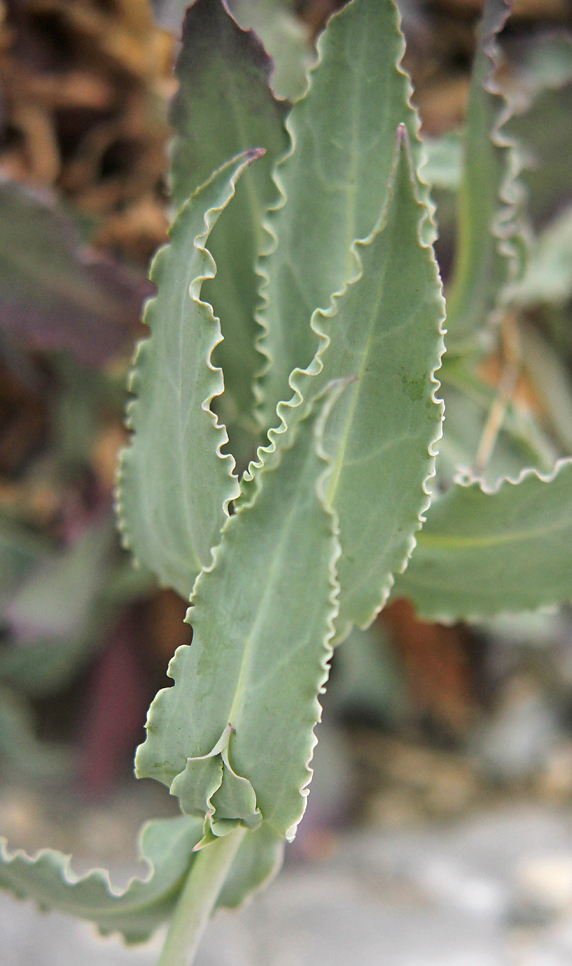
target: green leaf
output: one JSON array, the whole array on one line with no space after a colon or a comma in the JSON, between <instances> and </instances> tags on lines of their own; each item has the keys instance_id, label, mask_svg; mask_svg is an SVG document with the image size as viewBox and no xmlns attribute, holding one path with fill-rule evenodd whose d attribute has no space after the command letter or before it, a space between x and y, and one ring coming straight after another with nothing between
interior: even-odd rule
<instances>
[{"instance_id":1,"label":"green leaf","mask_svg":"<svg viewBox=\"0 0 572 966\"><path fill-rule=\"evenodd\" d=\"M112 565L112 553L117 545L112 518L108 515L87 527L73 545L46 555L24 578L5 605L3 616L7 633L0 652L0 678L34 696L46 695L63 686L102 641L123 600L108 598L107 587L117 580L117 567Z\"/></svg>"},{"instance_id":2,"label":"green leaf","mask_svg":"<svg viewBox=\"0 0 572 966\"><path fill-rule=\"evenodd\" d=\"M333 16L318 43L319 56L306 97L296 103L287 122L293 148L274 174L283 196L283 204L270 214L267 225L274 238L274 248L259 264L265 302L258 315L263 331L258 344L268 361L257 385L261 420L265 427L276 423L275 405L293 395L287 378L295 367L308 367L318 347L318 336L309 326L315 308L328 309L332 295L354 276L357 267L351 246L354 240L367 238L372 233L387 196L387 185L393 161L396 128L402 122L408 127L416 161L420 155L417 116L409 103L410 81L398 66L405 48L394 0L354 0Z\"/></svg>"},{"instance_id":3,"label":"green leaf","mask_svg":"<svg viewBox=\"0 0 572 966\"><path fill-rule=\"evenodd\" d=\"M462 176L462 134L458 131L452 131L438 138L427 137L422 140L426 156L426 161L422 168L422 176L432 187L444 190L455 191L459 188Z\"/></svg>"},{"instance_id":4,"label":"green leaf","mask_svg":"<svg viewBox=\"0 0 572 966\"><path fill-rule=\"evenodd\" d=\"M212 365L211 352L221 339L220 327L209 304L201 300L201 282L215 275L215 263L204 245L220 212L233 196L235 182L248 163L260 152L245 152L219 169L183 206L170 231L171 243L160 250L152 263L151 278L158 283L158 296L148 303L144 318L153 334L139 345L130 387L137 397L128 408L129 427L136 433L121 457L117 514L126 545L133 551L137 560L157 575L161 583L188 597L200 568L211 563L211 548L219 542L229 503L240 491L233 473L234 459L219 452L228 439L224 426L219 425L210 408L211 400L223 391L223 373Z\"/></svg>"},{"instance_id":5,"label":"green leaf","mask_svg":"<svg viewBox=\"0 0 572 966\"><path fill-rule=\"evenodd\" d=\"M500 53L496 40L510 13L513 0L486 0L473 67L466 125L463 138L463 175L458 197L459 205L458 242L453 280L447 298L448 349L453 349L473 339L475 334L487 321L499 304L505 284L512 281L522 273L526 248L522 210L522 190L517 178L522 163L514 144L502 130L511 113L495 79L500 61Z\"/></svg>"},{"instance_id":6,"label":"green leaf","mask_svg":"<svg viewBox=\"0 0 572 966\"><path fill-rule=\"evenodd\" d=\"M414 545L414 532L420 528L420 514L430 505L425 484L435 471L433 445L441 437L442 405L433 399L438 383L433 376L444 348L441 328L445 309L433 250L420 241L422 223L428 215L424 206L417 202L404 126L398 129L396 155L387 204L372 238L354 245L352 251L360 272L343 294L336 296L330 313L317 311L312 318L312 331L320 338L321 348L308 370L291 374L290 384L307 403L334 381L347 380L348 386L335 406L326 428L324 444L333 468L325 496L338 517L342 552L338 565L340 585L340 612L336 624L336 640L344 639L354 623L363 628L370 625L389 593L395 571L401 570Z\"/></svg>"},{"instance_id":7,"label":"green leaf","mask_svg":"<svg viewBox=\"0 0 572 966\"><path fill-rule=\"evenodd\" d=\"M37 739L33 711L27 700L8 687L0 686L0 753L19 771L38 779L48 779L61 778L71 771L73 762L70 750L54 742Z\"/></svg>"},{"instance_id":8,"label":"green leaf","mask_svg":"<svg viewBox=\"0 0 572 966\"><path fill-rule=\"evenodd\" d=\"M521 282L514 286L512 293L514 299L522 306L533 306L542 303L562 304L568 301L572 295L572 207L568 207L548 223L535 241L526 273Z\"/></svg>"},{"instance_id":9,"label":"green leaf","mask_svg":"<svg viewBox=\"0 0 572 966\"><path fill-rule=\"evenodd\" d=\"M5 618L14 635L29 642L41 638L58 638L80 634L86 630L91 619L93 607L105 581L106 569L105 565L115 545L115 531L110 513L87 528L71 546L51 554L31 571L15 592L5 610Z\"/></svg>"},{"instance_id":10,"label":"green leaf","mask_svg":"<svg viewBox=\"0 0 572 966\"><path fill-rule=\"evenodd\" d=\"M236 908L242 905L253 893L267 884L277 873L282 863L284 850L284 839L265 823L255 831L247 831L216 904L220 907Z\"/></svg>"},{"instance_id":11,"label":"green leaf","mask_svg":"<svg viewBox=\"0 0 572 966\"><path fill-rule=\"evenodd\" d=\"M161 780L175 792L190 761L219 753L235 774L251 783L264 823L276 833L292 838L304 811L305 788L312 776L308 765L315 742L313 729L321 714L317 697L327 678L334 618L336 613L334 567L339 551L332 515L324 506L323 489L327 469L320 445L322 416L318 426L313 419L298 420L299 410L291 409L291 429L274 432L266 463L255 470L255 502L242 505L227 524L212 566L202 572L196 584L188 617L193 629L193 644L178 649L168 668L176 685L159 693L150 707L147 723L147 740L136 752L136 774ZM217 821L216 809L206 811L206 831Z\"/></svg>"},{"instance_id":12,"label":"green leaf","mask_svg":"<svg viewBox=\"0 0 572 966\"><path fill-rule=\"evenodd\" d=\"M519 80L524 90L523 102L504 127L508 136L522 144L525 154L525 167L520 177L528 192L528 207L535 225L538 229L571 201L571 191L569 158L572 147L572 134L569 121L572 109L572 39L564 33L550 37L546 35L531 39L528 46L518 45L519 52L524 52L524 62L518 61Z\"/></svg>"},{"instance_id":13,"label":"green leaf","mask_svg":"<svg viewBox=\"0 0 572 966\"><path fill-rule=\"evenodd\" d=\"M532 384L536 389L542 401L543 419L549 426L562 448L562 455L572 455L572 379L569 367L556 346L542 336L538 329L527 322L522 322L520 328L520 336L523 365Z\"/></svg>"},{"instance_id":14,"label":"green leaf","mask_svg":"<svg viewBox=\"0 0 572 966\"><path fill-rule=\"evenodd\" d=\"M406 572L397 580L392 596L407 596L414 602L420 614L425 618L453 620L483 617L506 612L516 612L561 604L572 600L572 461L562 461L551 478L543 478L533 471L523 474L518 483L505 479L494 492L486 492L477 481L467 485L455 484L444 496L433 503Z\"/></svg>"},{"instance_id":15,"label":"green leaf","mask_svg":"<svg viewBox=\"0 0 572 966\"><path fill-rule=\"evenodd\" d=\"M124 890L113 889L107 871L97 868L78 878L70 867L70 857L50 849L41 850L33 859L21 851L9 853L4 839L0 839L0 887L8 889L19 897L31 897L44 909L54 909L93 921L104 935L118 929L130 943L144 941L171 914L193 859L193 850L202 835L201 820L184 817L150 821L144 825L140 835L140 855L148 864L149 870L146 878L133 878Z\"/></svg>"},{"instance_id":16,"label":"green leaf","mask_svg":"<svg viewBox=\"0 0 572 966\"><path fill-rule=\"evenodd\" d=\"M498 398L497 388L473 371L472 360L454 358L450 361L446 354L439 375L446 416L443 438L440 442L436 466L438 483L442 489L448 488L456 479L459 473L470 476L475 470L479 448L490 412ZM484 468L479 467L479 477L487 489L493 487L504 477L516 477L525 469L533 467L543 474L551 472L558 458L563 454L540 428L532 412L509 400L493 449Z\"/></svg>"},{"instance_id":17,"label":"green leaf","mask_svg":"<svg viewBox=\"0 0 572 966\"><path fill-rule=\"evenodd\" d=\"M277 97L293 101L301 97L306 88L308 71L313 59L313 52L310 27L295 14L295 6L292 0L234 0L232 11L237 22L246 29L253 29L262 42L273 63L271 86Z\"/></svg>"},{"instance_id":18,"label":"green leaf","mask_svg":"<svg viewBox=\"0 0 572 966\"><path fill-rule=\"evenodd\" d=\"M209 246L217 267L217 275L204 284L203 297L212 304L215 315L221 319L224 341L214 349L214 361L224 369L225 395L216 403L225 424L240 422L257 431L252 416L254 401L252 389L253 378L262 361L254 346L257 329L254 314L258 300L255 262L263 246L265 235L262 222L268 207L276 202L278 195L272 176L273 166L287 148L287 137L283 121L286 105L275 100L269 86L271 64L255 35L239 28L220 0L199 0L187 11L176 72L180 87L171 112L176 134L172 156L172 179L173 197L176 209L227 160L248 149L265 148L267 153L242 176L232 204L223 214L212 234Z\"/></svg>"},{"instance_id":19,"label":"green leaf","mask_svg":"<svg viewBox=\"0 0 572 966\"><path fill-rule=\"evenodd\" d=\"M139 838L139 853L150 869L144 878L134 877L123 891L112 886L107 871L100 869L93 870L82 876L77 876L70 867L70 857L51 849L43 849L32 859L21 851L9 852L5 839L0 838L0 887L9 890L19 898L27 897L36 901L41 909L52 909L93 921L104 935L119 930L128 942L145 942L159 926L170 917L195 857L195 849L203 833L202 819L183 817L150 821L143 826ZM283 839L266 826L254 832L246 832L217 903L218 907L237 908L274 876L281 865L284 845Z\"/></svg>"}]
</instances>

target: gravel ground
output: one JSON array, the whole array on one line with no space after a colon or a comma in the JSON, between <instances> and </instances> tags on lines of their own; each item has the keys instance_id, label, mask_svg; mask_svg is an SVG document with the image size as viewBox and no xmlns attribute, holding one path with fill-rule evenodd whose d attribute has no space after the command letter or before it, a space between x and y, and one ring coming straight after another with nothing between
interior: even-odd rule
<instances>
[{"instance_id":1,"label":"gravel ground","mask_svg":"<svg viewBox=\"0 0 572 966\"><path fill-rule=\"evenodd\" d=\"M361 832L342 835L330 857L319 862L290 864L270 888L239 914L220 913L209 928L196 966L374 966L569 966L572 962L572 814L539 806L520 805L498 809L455 823L399 832ZM145 948L125 949L117 939L98 940L89 926L56 914L38 915L29 903L21 903L2 893L0 897L0 964L7 966L152 966L156 963L161 937Z\"/></svg>"}]
</instances>

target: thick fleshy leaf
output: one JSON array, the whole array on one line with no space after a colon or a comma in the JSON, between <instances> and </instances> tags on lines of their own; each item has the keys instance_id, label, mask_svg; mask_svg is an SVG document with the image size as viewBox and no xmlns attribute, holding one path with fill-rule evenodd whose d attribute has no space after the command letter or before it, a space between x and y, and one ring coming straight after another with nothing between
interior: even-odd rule
<instances>
[{"instance_id":1,"label":"thick fleshy leaf","mask_svg":"<svg viewBox=\"0 0 572 966\"><path fill-rule=\"evenodd\" d=\"M114 354L129 349L145 296L150 294L151 288L145 279L129 272L82 244L77 227L69 217L57 209L50 196L32 192L15 183L5 181L0 184L0 329L7 330L32 349L46 351L69 351L86 365L97 366Z\"/></svg>"},{"instance_id":2,"label":"thick fleshy leaf","mask_svg":"<svg viewBox=\"0 0 572 966\"><path fill-rule=\"evenodd\" d=\"M563 461L551 478L542 478L531 470L516 483L506 480L493 492L484 491L478 481L467 485L456 484L441 498L433 502L407 570L395 583L394 596L407 596L414 602L421 615L428 618L452 620L483 617L510 611L514 612L561 604L572 600L572 461Z\"/></svg>"},{"instance_id":3,"label":"thick fleshy leaf","mask_svg":"<svg viewBox=\"0 0 572 966\"><path fill-rule=\"evenodd\" d=\"M220 449L229 439L210 409L211 400L223 391L222 371L213 367L210 354L221 338L220 326L209 304L201 300L202 281L215 275L215 263L204 245L219 213L233 196L235 182L247 164L259 154L247 152L222 167L182 208L170 231L171 243L160 250L152 264L151 277L159 285L158 297L147 304L145 319L153 334L139 345L130 387L137 397L128 407L128 422L135 435L121 457L118 497L119 523L126 543L138 561L158 576L160 582L188 597L200 568L210 564L212 547L219 542L221 529L227 517L227 505L238 493L238 482L233 475L234 459L220 454Z\"/></svg>"},{"instance_id":4,"label":"thick fleshy leaf","mask_svg":"<svg viewBox=\"0 0 572 966\"><path fill-rule=\"evenodd\" d=\"M293 430L275 433L268 462L255 472L256 497L252 504L243 505L226 525L221 544L215 549L213 567L203 571L196 583L188 618L194 630L192 645L179 648L168 669L176 685L157 694L148 714L146 742L137 749L136 772L140 777L153 777L175 789L190 761L220 753L236 775L251 783L264 822L276 833L292 838L304 810L305 789L312 775L308 767L315 741L313 729L320 716L318 695L327 678L333 623L336 612L334 567L339 551L332 514L325 508L322 492L327 471L314 419L297 420L300 409L292 411ZM217 820L216 810L210 810L206 819ZM225 812L225 820L240 819Z\"/></svg>"},{"instance_id":5,"label":"thick fleshy leaf","mask_svg":"<svg viewBox=\"0 0 572 966\"><path fill-rule=\"evenodd\" d=\"M409 102L410 81L398 66L405 48L394 0L354 0L333 16L318 43L319 55L307 95L296 103L288 120L293 148L275 172L284 203L270 214L267 224L274 238L274 248L259 264L265 304L258 314L263 330L258 346L268 358L257 385L263 426L277 425L275 406L293 395L287 379L295 367L308 367L318 347L318 337L309 324L315 308L329 309L331 298L358 270L351 246L354 240L367 238L374 229L387 196L387 185L393 161L396 128L404 122L409 132L416 161L419 157L418 120Z\"/></svg>"},{"instance_id":6,"label":"thick fleshy leaf","mask_svg":"<svg viewBox=\"0 0 572 966\"><path fill-rule=\"evenodd\" d=\"M201 819L184 816L178 818L149 821L141 829L139 852L150 868L145 878L133 878L124 890L113 888L106 870L97 869L78 877L70 866L70 857L54 850L44 849L31 858L20 850L10 852L4 839L0 839L0 888L8 889L19 898L32 898L43 910L52 909L93 921L104 934L119 930L128 942L144 942L173 912L181 889L196 855L195 848L203 833L203 824ZM284 840L266 826L254 832L246 832L217 903L218 907L237 908L274 877L282 862Z\"/></svg>"},{"instance_id":7,"label":"thick fleshy leaf","mask_svg":"<svg viewBox=\"0 0 572 966\"><path fill-rule=\"evenodd\" d=\"M362 628L368 626L382 607L393 581L392 574L402 569L414 545L414 533L421 527L420 516L430 503L425 484L434 471L433 445L441 435L442 405L433 399L438 383L433 376L444 348L441 324L444 319L444 302L433 250L421 241L421 226L428 213L417 199L404 127L399 128L395 164L387 204L373 237L352 249L361 270L342 295L336 296L330 313L315 312L311 327L321 340L321 350L306 372L294 371L289 381L307 403L334 381L346 380L350 383L335 406L323 441L333 467L325 498L338 517L342 552L338 565L340 585L340 612L336 624L336 637L343 640L354 622Z\"/></svg>"},{"instance_id":8,"label":"thick fleshy leaf","mask_svg":"<svg viewBox=\"0 0 572 966\"><path fill-rule=\"evenodd\" d=\"M134 878L123 891L112 888L108 873L100 868L78 878L70 867L70 857L50 849L44 849L31 858L21 851L9 852L4 839L0 841L0 887L8 889L18 896L32 898L44 909L56 909L94 922L104 934L118 929L130 943L146 940L152 933L173 911L180 890L193 860L193 849L203 834L201 820L184 817L151 821L143 827L140 839L140 855L150 865L146 878Z\"/></svg>"},{"instance_id":9,"label":"thick fleshy leaf","mask_svg":"<svg viewBox=\"0 0 572 966\"><path fill-rule=\"evenodd\" d=\"M503 28L512 8L512 0L486 0L473 67L466 126L463 135L463 175L459 191L458 245L453 279L447 301L448 348L452 349L474 338L475 332L485 324L499 304L504 286L522 273L526 248L522 210L523 191L517 179L522 162L514 144L501 129L511 113L495 79L500 60L500 53L496 40L497 35Z\"/></svg>"},{"instance_id":10,"label":"thick fleshy leaf","mask_svg":"<svg viewBox=\"0 0 572 966\"><path fill-rule=\"evenodd\" d=\"M221 321L224 340L215 350L215 362L223 368L226 392L216 404L226 424L252 419L254 400L252 389L253 377L263 361L253 346L257 332L254 314L258 299L255 263L262 248L265 235L262 222L268 207L277 201L278 193L272 178L272 167L287 148L287 138L283 120L286 106L275 99L269 86L271 63L254 34L240 29L221 0L197 0L186 14L176 74L180 86L171 114L176 133L172 156L172 188L176 210L218 168L229 159L248 149L265 148L267 153L244 174L236 188L236 196L213 231L209 246L217 266L217 276L204 284L203 295Z\"/></svg>"}]
</instances>

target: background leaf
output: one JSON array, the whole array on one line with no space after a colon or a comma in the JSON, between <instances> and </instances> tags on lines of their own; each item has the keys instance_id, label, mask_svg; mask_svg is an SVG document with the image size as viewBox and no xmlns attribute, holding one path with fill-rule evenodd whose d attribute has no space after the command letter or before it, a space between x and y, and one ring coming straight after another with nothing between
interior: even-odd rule
<instances>
[{"instance_id":1,"label":"background leaf","mask_svg":"<svg viewBox=\"0 0 572 966\"><path fill-rule=\"evenodd\" d=\"M38 193L11 182L0 182L0 328L16 335L21 342L33 349L45 351L67 350L86 365L99 366L112 355L125 351L130 347L144 297L153 289L142 276L127 270L82 244L77 227L72 220L56 207L49 193Z\"/></svg>"},{"instance_id":2,"label":"background leaf","mask_svg":"<svg viewBox=\"0 0 572 966\"><path fill-rule=\"evenodd\" d=\"M407 570L396 582L392 596L407 596L413 601L422 616L433 619L457 620L559 605L572 600L572 461L562 461L551 479L544 479L531 471L516 483L506 479L494 492L485 492L477 481L468 485L456 484L442 497L433 502Z\"/></svg>"},{"instance_id":3,"label":"background leaf","mask_svg":"<svg viewBox=\"0 0 572 966\"><path fill-rule=\"evenodd\" d=\"M502 129L511 112L494 78L500 62L500 52L495 37L502 30L511 10L513 0L486 0L473 67L469 98L467 122L463 133L463 173L459 191L458 241L453 279L447 298L448 349L452 349L474 337L474 333L485 324L498 304L505 283L512 280L522 272L525 245L524 226L522 218L522 192L516 177L520 170L521 161L513 143Z\"/></svg>"}]
</instances>

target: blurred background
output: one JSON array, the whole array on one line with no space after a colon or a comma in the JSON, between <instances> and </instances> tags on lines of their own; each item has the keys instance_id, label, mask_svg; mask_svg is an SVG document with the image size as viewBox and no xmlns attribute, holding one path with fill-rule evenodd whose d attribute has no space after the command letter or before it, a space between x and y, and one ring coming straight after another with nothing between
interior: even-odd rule
<instances>
[{"instance_id":1,"label":"blurred background","mask_svg":"<svg viewBox=\"0 0 572 966\"><path fill-rule=\"evenodd\" d=\"M125 381L135 341L141 336L140 307L153 290L146 277L150 257L165 240L169 217L167 170L171 129L167 118L184 0L0 0L0 833L29 852L46 845L74 853L77 869L105 863L124 873L134 863L136 831L145 817L175 814L176 805L164 788L132 777L133 751L143 736L145 713L176 647L191 640L184 601L132 566L115 533L112 504L116 456L124 441ZM336 653L319 736L309 808L281 879L242 916L221 918L207 939L201 963L289 966L356 961L404 966L561 966L572 961L572 612L532 614L455 627L422 622L406 600L395 600L366 634L354 634ZM536 231L560 229L561 284L556 298L531 298L526 317L532 376L523 371L515 395L557 441L556 452L572 453L572 172L572 5L566 0L518 0L503 36L506 90L524 91L522 109L510 124L526 146L530 213ZM445 281L450 271L455 239L455 137L464 120L480 0L400 0L410 70L425 137L431 140L440 233L438 256ZM55 915L37 922L29 911L1 897L0 960L6 965L153 962L154 953L125 951L116 943L97 945L89 932ZM266 46L273 48L272 17L281 17L292 37L309 48L336 3L331 0L266 0ZM501 373L493 354L479 375L494 390ZM556 359L560 395L555 400L541 388L554 384Z\"/></svg>"}]
</instances>

